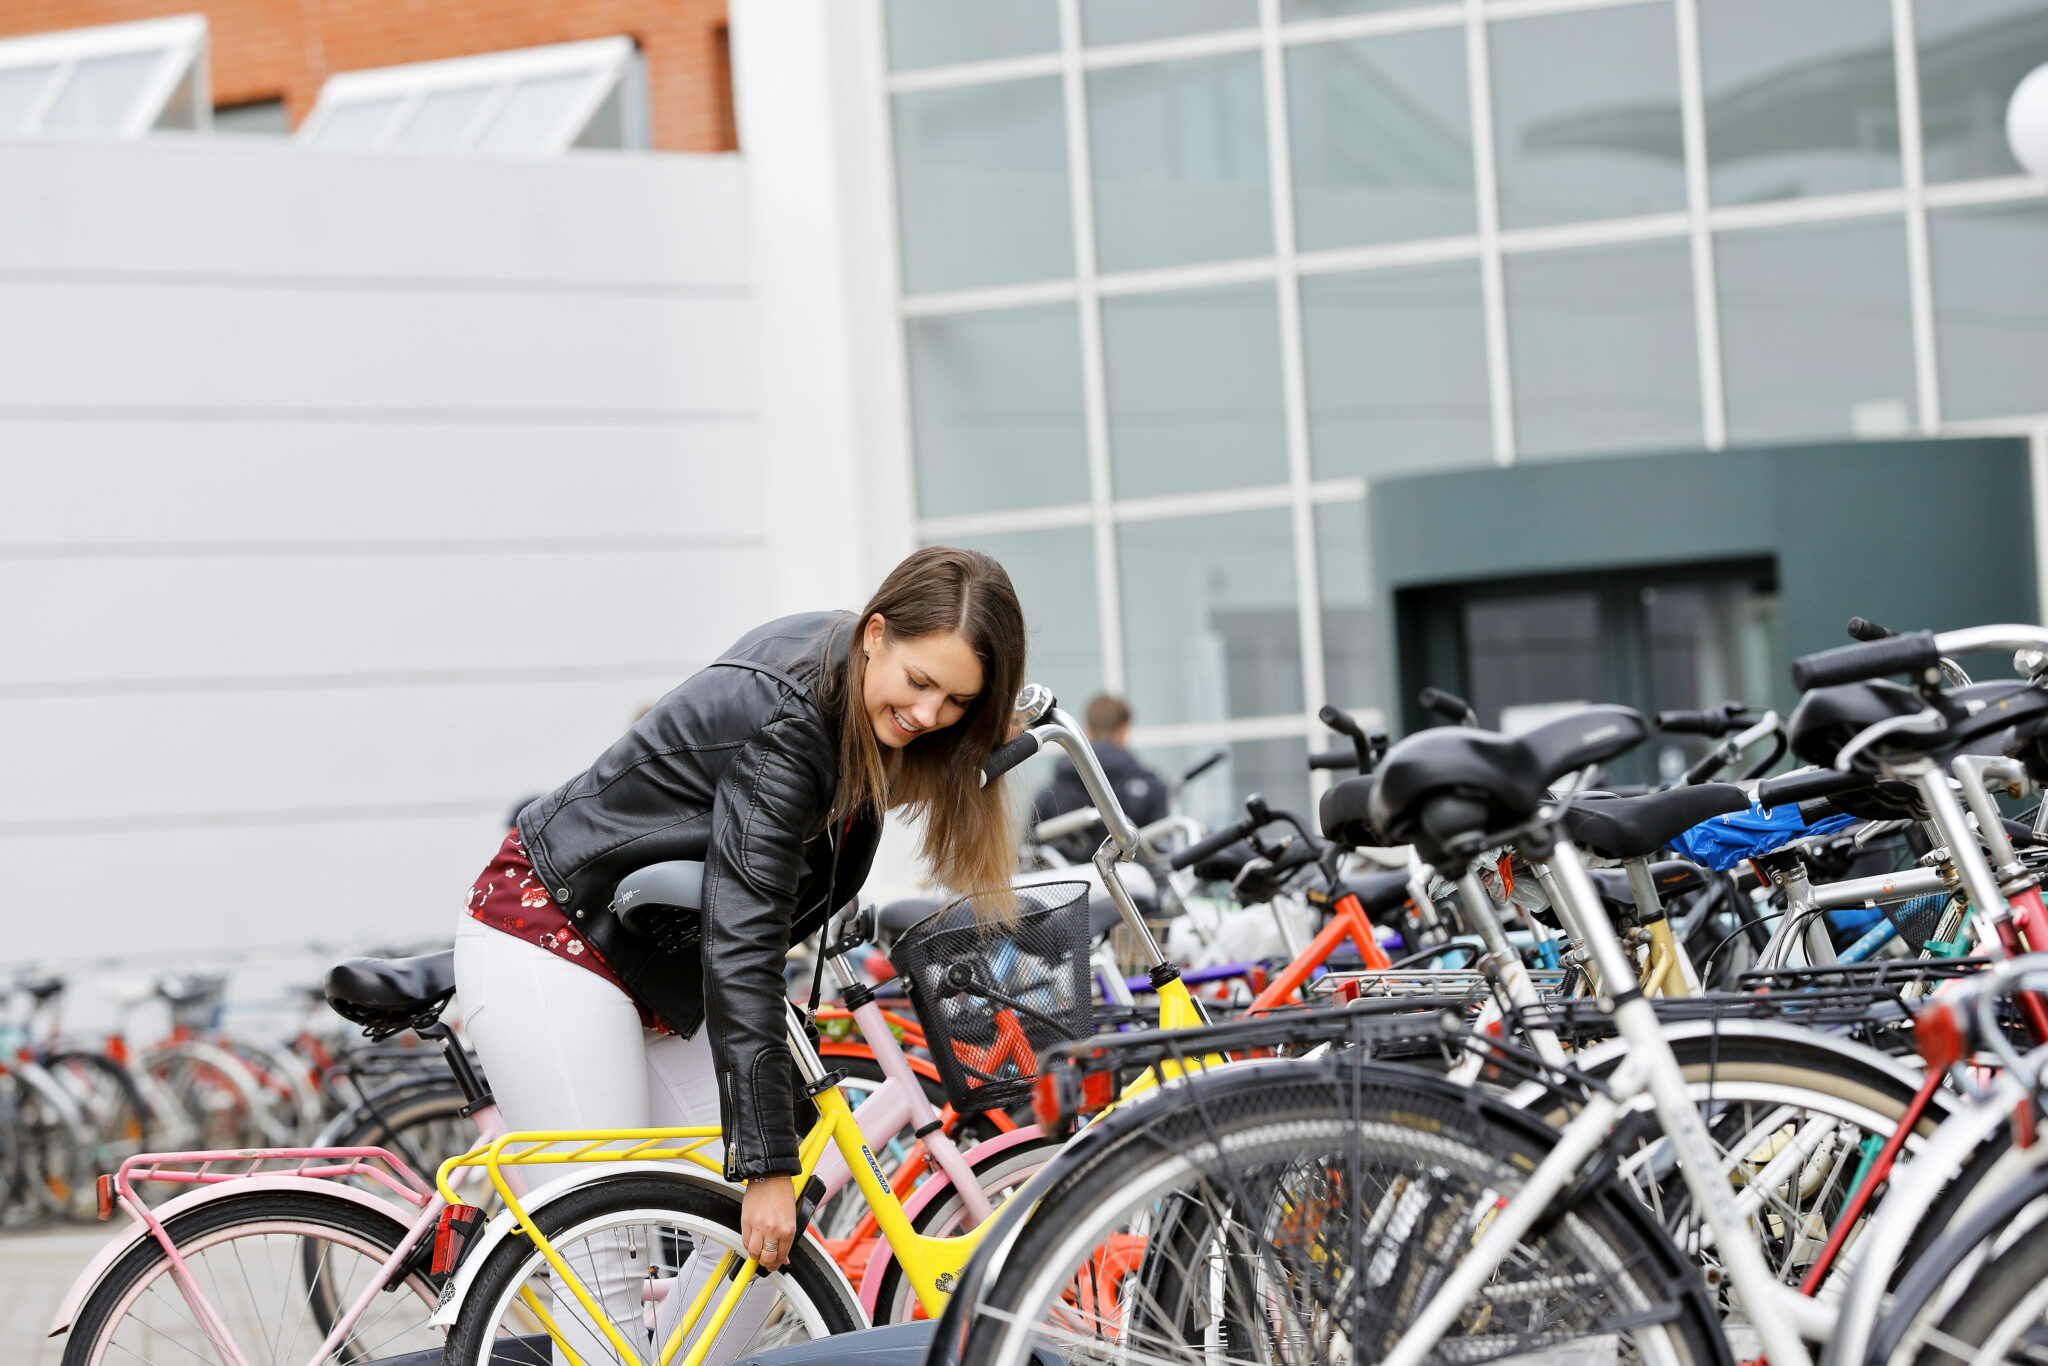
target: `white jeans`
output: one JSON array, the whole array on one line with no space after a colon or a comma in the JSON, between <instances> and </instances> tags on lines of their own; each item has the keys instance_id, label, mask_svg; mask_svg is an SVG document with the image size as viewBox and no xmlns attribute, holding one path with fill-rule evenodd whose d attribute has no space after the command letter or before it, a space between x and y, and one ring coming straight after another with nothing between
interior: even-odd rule
<instances>
[{"instance_id":1,"label":"white jeans","mask_svg":"<svg viewBox=\"0 0 2048 1366\"><path fill-rule=\"evenodd\" d=\"M717 1126L720 1122L716 1077L706 1028L688 1040L642 1028L637 1007L621 990L595 973L464 914L455 938L454 969L467 1032L509 1130L530 1130ZM642 1275L630 1267L622 1246L617 1256L602 1255L593 1238L586 1246L599 1253L595 1290L628 1340L642 1340ZM736 1308L708 1362L736 1356L772 1306L773 1294L750 1292ZM699 1248L669 1290L658 1337L663 1342L722 1250ZM616 1356L591 1324L571 1322L557 1312L582 1361L603 1362ZM537 1185L561 1173L532 1166L528 1184ZM580 1173L595 1178L608 1169L601 1164L584 1164ZM715 1141L700 1151L722 1161L722 1144Z\"/></svg>"}]
</instances>

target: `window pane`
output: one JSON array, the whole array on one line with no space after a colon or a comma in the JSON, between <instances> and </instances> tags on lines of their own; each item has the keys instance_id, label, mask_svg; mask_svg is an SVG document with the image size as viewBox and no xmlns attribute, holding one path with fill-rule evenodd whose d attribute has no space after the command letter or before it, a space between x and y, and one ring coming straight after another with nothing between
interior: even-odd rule
<instances>
[{"instance_id":1,"label":"window pane","mask_svg":"<svg viewBox=\"0 0 2048 1366\"><path fill-rule=\"evenodd\" d=\"M2048 62L2048 0L1916 0L1915 18L1926 179L1932 182L2021 173L2005 133L2005 114L2015 87L2028 72Z\"/></svg>"},{"instance_id":2,"label":"window pane","mask_svg":"<svg viewBox=\"0 0 2048 1366\"><path fill-rule=\"evenodd\" d=\"M1286 56L1297 245L1310 249L1475 232L1476 218L1463 31L1450 29L1291 48Z\"/></svg>"},{"instance_id":3,"label":"window pane","mask_svg":"<svg viewBox=\"0 0 2048 1366\"><path fill-rule=\"evenodd\" d=\"M1729 437L1739 442L1828 436L1904 434L1913 422L1914 368L1904 226L1900 219L1886 218L1831 225L1723 233L1714 242Z\"/></svg>"},{"instance_id":4,"label":"window pane","mask_svg":"<svg viewBox=\"0 0 2048 1366\"><path fill-rule=\"evenodd\" d=\"M413 115L398 132L394 140L396 146L420 149L445 149L453 147L472 121L491 91L490 86L435 91L425 95Z\"/></svg>"},{"instance_id":5,"label":"window pane","mask_svg":"<svg viewBox=\"0 0 2048 1366\"><path fill-rule=\"evenodd\" d=\"M1473 261L1303 278L1300 282L1312 461L1317 478L1360 476L1367 478L1485 463L1492 457L1491 413L1479 266Z\"/></svg>"},{"instance_id":6,"label":"window pane","mask_svg":"<svg viewBox=\"0 0 2048 1366\"><path fill-rule=\"evenodd\" d=\"M1282 21L1307 20L1412 7L1421 4L1442 3L1442 0L1281 0L1280 11Z\"/></svg>"},{"instance_id":7,"label":"window pane","mask_svg":"<svg viewBox=\"0 0 2048 1366\"><path fill-rule=\"evenodd\" d=\"M1078 325L1073 304L1052 305L910 319L906 327L920 514L929 517L1028 506L1087 502L1089 493Z\"/></svg>"},{"instance_id":8,"label":"window pane","mask_svg":"<svg viewBox=\"0 0 2048 1366\"><path fill-rule=\"evenodd\" d=\"M1127 497L1285 482L1287 472L1276 294L1272 284L1260 284L1197 291L1117 297L1103 300L1102 311L1111 457L1116 495Z\"/></svg>"},{"instance_id":9,"label":"window pane","mask_svg":"<svg viewBox=\"0 0 2048 1366\"><path fill-rule=\"evenodd\" d=\"M400 103L398 96L355 102L334 107L312 137L312 141L319 145L350 147L366 147L374 145L382 129Z\"/></svg>"},{"instance_id":10,"label":"window pane","mask_svg":"<svg viewBox=\"0 0 2048 1366\"><path fill-rule=\"evenodd\" d=\"M1117 530L1127 677L1132 705L1146 725L1300 712L1303 697L1290 513L1284 508L1122 524Z\"/></svg>"},{"instance_id":11,"label":"window pane","mask_svg":"<svg viewBox=\"0 0 2048 1366\"><path fill-rule=\"evenodd\" d=\"M41 126L44 132L117 133L131 113L148 80L166 57L161 50L88 59L80 62L55 99Z\"/></svg>"},{"instance_id":12,"label":"window pane","mask_svg":"<svg viewBox=\"0 0 2048 1366\"><path fill-rule=\"evenodd\" d=\"M32 107L41 96L45 85L56 68L52 65L0 70L0 133L21 131Z\"/></svg>"},{"instance_id":13,"label":"window pane","mask_svg":"<svg viewBox=\"0 0 2048 1366\"><path fill-rule=\"evenodd\" d=\"M1318 505L1314 510L1326 694L1331 702L1350 711L1382 704L1374 663L1373 585L1367 535L1367 503L1362 500Z\"/></svg>"},{"instance_id":14,"label":"window pane","mask_svg":"<svg viewBox=\"0 0 2048 1366\"><path fill-rule=\"evenodd\" d=\"M283 99L268 99L215 108L212 112L213 130L216 134L267 136L284 136L290 133L290 119Z\"/></svg>"},{"instance_id":15,"label":"window pane","mask_svg":"<svg viewBox=\"0 0 2048 1366\"><path fill-rule=\"evenodd\" d=\"M1088 97L1098 264L1102 270L1116 271L1267 254L1271 249L1271 220L1259 57L1250 53L1115 69L1089 74Z\"/></svg>"},{"instance_id":16,"label":"window pane","mask_svg":"<svg viewBox=\"0 0 2048 1366\"><path fill-rule=\"evenodd\" d=\"M920 292L1061 277L1073 272L1072 229L1060 81L1051 77L898 95L894 100L897 175L905 289Z\"/></svg>"},{"instance_id":17,"label":"window pane","mask_svg":"<svg viewBox=\"0 0 2048 1366\"><path fill-rule=\"evenodd\" d=\"M1887 0L1701 0L1700 15L1711 199L1720 205L1892 187L1901 183L1895 74Z\"/></svg>"},{"instance_id":18,"label":"window pane","mask_svg":"<svg viewBox=\"0 0 2048 1366\"><path fill-rule=\"evenodd\" d=\"M1060 40L1055 0L887 0L886 22L890 69L899 70L1056 51Z\"/></svg>"},{"instance_id":19,"label":"window pane","mask_svg":"<svg viewBox=\"0 0 2048 1366\"><path fill-rule=\"evenodd\" d=\"M1505 263L1508 324L1518 450L1525 456L1576 455L1697 445L1701 439L1698 366L1689 249L1683 240L1510 256Z\"/></svg>"},{"instance_id":20,"label":"window pane","mask_svg":"<svg viewBox=\"0 0 2048 1366\"><path fill-rule=\"evenodd\" d=\"M1178 793L1177 808L1212 830L1243 817L1245 797L1258 792L1273 807L1290 810L1313 822L1315 813L1309 799L1305 741L1297 737L1263 740L1134 749L1137 759L1170 785L1188 769L1219 749L1226 751L1226 759L1193 779ZM1143 726L1148 719L1139 715L1134 723Z\"/></svg>"},{"instance_id":21,"label":"window pane","mask_svg":"<svg viewBox=\"0 0 2048 1366\"><path fill-rule=\"evenodd\" d=\"M1547 709L1596 701L1606 695L1604 659L1608 646L1601 633L1599 598L1591 591L1475 600L1464 605L1462 626L1467 667L1468 700L1483 727L1517 733L1549 719Z\"/></svg>"},{"instance_id":22,"label":"window pane","mask_svg":"<svg viewBox=\"0 0 2048 1366\"><path fill-rule=\"evenodd\" d=\"M1679 210L1686 206L1674 15L1670 5L1655 3L1494 23L1489 29L1502 224L1511 228Z\"/></svg>"},{"instance_id":23,"label":"window pane","mask_svg":"<svg viewBox=\"0 0 2048 1366\"><path fill-rule=\"evenodd\" d=\"M1079 715L1087 700L1101 690L1102 682L1097 591L1091 527L1075 527L953 538L948 543L985 552L1000 561L1010 576L1025 614L1028 642L1027 679L1051 687L1064 709Z\"/></svg>"},{"instance_id":24,"label":"window pane","mask_svg":"<svg viewBox=\"0 0 2048 1366\"><path fill-rule=\"evenodd\" d=\"M520 82L477 141L478 150L543 152L558 150L571 133L562 126L570 105L587 88L593 74L581 72Z\"/></svg>"},{"instance_id":25,"label":"window pane","mask_svg":"<svg viewBox=\"0 0 2048 1366\"><path fill-rule=\"evenodd\" d=\"M1930 215L1933 290L1943 416L1951 420L2048 411L2048 274L2041 265L2048 257L2048 205L2030 203L1937 211Z\"/></svg>"},{"instance_id":26,"label":"window pane","mask_svg":"<svg viewBox=\"0 0 2048 1366\"><path fill-rule=\"evenodd\" d=\"M1181 35L1189 33L1256 27L1259 21L1256 0L1175 0L1170 4L1162 4L1157 0L1081 0L1082 37L1087 44L1099 45Z\"/></svg>"}]
</instances>

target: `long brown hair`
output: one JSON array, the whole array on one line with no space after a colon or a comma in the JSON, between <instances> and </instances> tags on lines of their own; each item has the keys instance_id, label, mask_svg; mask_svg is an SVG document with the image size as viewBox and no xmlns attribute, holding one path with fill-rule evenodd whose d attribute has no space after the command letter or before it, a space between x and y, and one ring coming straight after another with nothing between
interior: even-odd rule
<instances>
[{"instance_id":1,"label":"long brown hair","mask_svg":"<svg viewBox=\"0 0 2048 1366\"><path fill-rule=\"evenodd\" d=\"M893 569L858 616L838 678L827 684L825 702L840 714L840 777L833 812L835 825L865 807L878 814L895 807L917 808L925 818L924 855L941 882L958 893L981 893L1007 887L1017 865L1017 831L1002 779L981 785L981 765L1008 737L1013 699L1024 684L1026 644L1023 615L1009 577L997 560L977 551L935 545L914 552ZM974 652L983 671L983 687L955 725L885 756L866 713L864 632L877 613L883 618L885 637L892 641L958 633Z\"/></svg>"}]
</instances>

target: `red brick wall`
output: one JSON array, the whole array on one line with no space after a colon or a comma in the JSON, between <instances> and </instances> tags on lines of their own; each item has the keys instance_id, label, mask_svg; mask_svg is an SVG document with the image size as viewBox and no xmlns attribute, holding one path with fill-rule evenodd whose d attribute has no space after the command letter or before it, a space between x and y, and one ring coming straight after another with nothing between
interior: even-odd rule
<instances>
[{"instance_id":1,"label":"red brick wall","mask_svg":"<svg viewBox=\"0 0 2048 1366\"><path fill-rule=\"evenodd\" d=\"M0 37L204 11L211 29L211 82L216 105L283 98L295 126L311 108L324 78L337 72L624 34L637 40L646 61L654 146L669 150L707 152L737 147L726 36L724 0L7 0L0 8Z\"/></svg>"}]
</instances>

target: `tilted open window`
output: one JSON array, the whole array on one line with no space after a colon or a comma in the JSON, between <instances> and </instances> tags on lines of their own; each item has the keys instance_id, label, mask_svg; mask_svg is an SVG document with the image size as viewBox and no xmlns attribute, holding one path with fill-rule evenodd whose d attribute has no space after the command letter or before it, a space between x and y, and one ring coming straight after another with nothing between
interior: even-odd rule
<instances>
[{"instance_id":1,"label":"tilted open window","mask_svg":"<svg viewBox=\"0 0 2048 1366\"><path fill-rule=\"evenodd\" d=\"M556 155L575 147L645 147L648 141L644 83L638 51L630 37L612 38L338 74L328 79L297 137L319 146Z\"/></svg>"},{"instance_id":2,"label":"tilted open window","mask_svg":"<svg viewBox=\"0 0 2048 1366\"><path fill-rule=\"evenodd\" d=\"M193 14L151 21L54 32L0 41L0 136L91 135L138 138L156 129L204 129L211 123L206 59L209 29L203 15Z\"/></svg>"}]
</instances>

